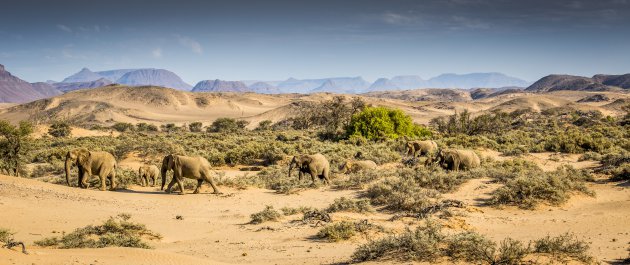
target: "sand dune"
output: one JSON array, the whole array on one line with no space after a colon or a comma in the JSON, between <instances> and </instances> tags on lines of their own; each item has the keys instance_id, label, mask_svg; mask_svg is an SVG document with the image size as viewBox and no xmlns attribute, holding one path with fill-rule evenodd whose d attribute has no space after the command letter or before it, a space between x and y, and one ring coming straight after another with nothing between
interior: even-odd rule
<instances>
[{"instance_id":1,"label":"sand dune","mask_svg":"<svg viewBox=\"0 0 630 265\"><path fill-rule=\"evenodd\" d=\"M158 87L140 87L110 86L96 89L81 90L50 98L15 106L9 105L0 106L0 118L16 122L20 120L28 119L43 123L53 120L70 120L85 123L111 125L114 121L135 123L146 122L158 125L169 123L182 124L199 121L207 125L216 119L222 117L241 118L249 121L252 129L262 120L278 121L296 113L291 104L302 101L313 101L318 102L330 99L338 94L322 93L304 95L296 94L267 95L251 93L193 93ZM578 100L595 92L573 91L561 91L550 93L524 93L508 94L472 101L467 91L459 90L433 90L412 90L383 92L360 95L368 104L398 108L408 113L418 123L426 124L433 118L467 110L474 113L499 110L506 111L527 108L537 111L557 107L568 107L584 110L600 110L606 115L617 115L621 113L621 106L630 99L630 94L623 92L596 92L608 95L611 102L577 103ZM358 95L342 95L349 98ZM447 100L454 96L458 100Z\"/></svg>"}]
</instances>

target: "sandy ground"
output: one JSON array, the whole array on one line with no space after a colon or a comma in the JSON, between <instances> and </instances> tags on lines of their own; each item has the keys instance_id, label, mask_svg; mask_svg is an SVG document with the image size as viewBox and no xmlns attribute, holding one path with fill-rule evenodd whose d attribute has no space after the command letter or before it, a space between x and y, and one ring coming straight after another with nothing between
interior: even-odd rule
<instances>
[{"instance_id":1,"label":"sandy ground","mask_svg":"<svg viewBox=\"0 0 630 265\"><path fill-rule=\"evenodd\" d=\"M15 238L26 242L30 255L25 255L16 250L0 250L0 264L276 264L329 264L347 261L358 244L366 241L361 238L339 243L323 242L312 238L320 228L302 224L299 215L285 217L279 222L269 222L258 225L248 224L250 214L260 211L268 204L276 208L306 206L324 208L337 197L358 197L359 191L338 191L327 188L303 191L298 194L279 195L268 190L252 188L245 190L236 190L223 187L224 195L212 195L210 187L205 187L201 194L173 195L161 193L157 188L133 186L126 190L107 192L66 187L33 180L0 175L0 226L16 232ZM522 210L510 207L499 209L484 206L484 200L497 185L486 179L476 179L465 183L458 191L444 196L464 201L468 206L461 211L462 215L452 218L446 225L454 231L475 230L499 241L507 237L526 241L550 235L572 232L591 243L591 253L602 261L612 261L627 256L627 245L630 241L627 226L630 222L630 188L614 183L592 183L588 185L598 194L594 197L577 195L560 207L543 206L536 210ZM146 224L148 228L163 235L162 241L150 243L156 248L151 250L118 248L58 250L32 246L34 241L90 224L96 224L120 213L131 213L133 221ZM412 220L388 221L391 215L383 213L367 214L334 213L334 221L368 219L395 231L417 223ZM229 178L248 173L232 169L221 169ZM551 153L529 155L528 159L547 160ZM575 163L578 157L568 156L566 163ZM131 158L126 166L136 166ZM183 220L176 220L177 215L183 216ZM593 166L586 163L577 167ZM484 156L493 154L485 151Z\"/></svg>"}]
</instances>

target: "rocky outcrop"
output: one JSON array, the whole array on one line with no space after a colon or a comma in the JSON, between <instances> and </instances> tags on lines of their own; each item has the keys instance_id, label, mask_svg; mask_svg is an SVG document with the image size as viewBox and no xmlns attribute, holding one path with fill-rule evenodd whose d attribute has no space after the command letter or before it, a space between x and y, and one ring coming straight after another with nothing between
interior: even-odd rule
<instances>
[{"instance_id":1,"label":"rocky outcrop","mask_svg":"<svg viewBox=\"0 0 630 265\"><path fill-rule=\"evenodd\" d=\"M242 82L238 81L226 81L217 79L215 80L207 80L201 81L195 85L191 92L248 92L252 91Z\"/></svg>"}]
</instances>

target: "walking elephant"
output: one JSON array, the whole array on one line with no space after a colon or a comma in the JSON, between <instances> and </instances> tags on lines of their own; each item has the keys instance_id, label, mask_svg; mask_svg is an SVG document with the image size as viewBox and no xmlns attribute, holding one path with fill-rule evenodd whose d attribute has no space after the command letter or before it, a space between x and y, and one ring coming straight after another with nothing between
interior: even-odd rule
<instances>
[{"instance_id":1,"label":"walking elephant","mask_svg":"<svg viewBox=\"0 0 630 265\"><path fill-rule=\"evenodd\" d=\"M89 185L88 180L93 175L98 175L100 178L101 185L100 189L104 191L106 188L106 178L109 177L111 182L111 190L115 190L116 186L116 172L117 164L113 155L107 152L99 151L89 151L84 148L79 148L71 150L67 153L65 163L66 182L68 186L71 186L69 178L70 178L71 165L74 164L78 167L78 186L82 188L88 188Z\"/></svg>"},{"instance_id":2,"label":"walking elephant","mask_svg":"<svg viewBox=\"0 0 630 265\"><path fill-rule=\"evenodd\" d=\"M153 180L152 181L152 185L150 186L155 186L156 182L156 180L159 176L160 174L160 170L157 166L153 165L144 165L139 168L138 175L142 186L149 186L149 179Z\"/></svg>"},{"instance_id":3,"label":"walking elephant","mask_svg":"<svg viewBox=\"0 0 630 265\"><path fill-rule=\"evenodd\" d=\"M213 194L222 194L217 188L213 179L211 170L211 166L207 159L199 156L193 157L171 154L164 157L162 164L161 171L162 181L161 190L163 190L166 180L167 171L173 170L173 177L166 190L167 193L171 193L171 189L176 182L180 189L180 194L184 195L184 186L182 180L185 178L196 179L198 183L196 188L193 193L195 194L199 193L200 187L204 180L208 181L213 189Z\"/></svg>"},{"instance_id":4,"label":"walking elephant","mask_svg":"<svg viewBox=\"0 0 630 265\"><path fill-rule=\"evenodd\" d=\"M407 153L407 155L410 155L414 157L419 156L425 156L430 157L435 154L438 150L438 146L436 142L431 140L426 140L424 141L410 141L406 143Z\"/></svg>"},{"instance_id":5,"label":"walking elephant","mask_svg":"<svg viewBox=\"0 0 630 265\"><path fill-rule=\"evenodd\" d=\"M361 171L371 170L376 169L377 165L374 161L368 160L352 161L351 160L344 162L339 168L339 172L343 174L350 173L355 173Z\"/></svg>"},{"instance_id":6,"label":"walking elephant","mask_svg":"<svg viewBox=\"0 0 630 265\"><path fill-rule=\"evenodd\" d=\"M457 171L460 169L470 169L475 168L480 166L480 159L478 155L474 151L470 150L450 149L446 149L444 150L440 150L437 155L437 160L440 165L447 169Z\"/></svg>"},{"instance_id":7,"label":"walking elephant","mask_svg":"<svg viewBox=\"0 0 630 265\"><path fill-rule=\"evenodd\" d=\"M330 165L327 159L323 155L318 153L313 155L298 155L293 157L290 163L289 168L288 176L291 177L291 172L293 168L297 168L299 173L299 180L301 181L304 174L306 173L310 174L314 184L316 176L323 180L327 185L330 181Z\"/></svg>"}]
</instances>

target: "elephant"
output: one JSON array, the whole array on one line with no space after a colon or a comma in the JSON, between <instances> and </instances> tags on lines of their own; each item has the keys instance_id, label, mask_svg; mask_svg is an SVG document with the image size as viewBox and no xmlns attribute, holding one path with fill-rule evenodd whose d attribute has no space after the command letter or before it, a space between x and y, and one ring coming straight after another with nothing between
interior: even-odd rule
<instances>
[{"instance_id":1,"label":"elephant","mask_svg":"<svg viewBox=\"0 0 630 265\"><path fill-rule=\"evenodd\" d=\"M155 186L156 182L156 180L159 176L160 172L160 170L157 166L153 165L144 165L139 168L138 175L140 179L140 182L142 186L148 186L149 184L149 180L150 178L153 182L151 186Z\"/></svg>"},{"instance_id":2,"label":"elephant","mask_svg":"<svg viewBox=\"0 0 630 265\"><path fill-rule=\"evenodd\" d=\"M411 141L407 142L406 146L407 148L407 155L411 155L415 157L419 155L421 156L425 156L429 157L435 154L438 150L438 146L436 142L431 140L426 140L424 141Z\"/></svg>"},{"instance_id":3,"label":"elephant","mask_svg":"<svg viewBox=\"0 0 630 265\"><path fill-rule=\"evenodd\" d=\"M291 172L294 167L299 169L299 180L301 181L304 174L306 173L310 174L314 184L316 176L323 180L325 184L329 184L330 180L330 165L326 157L319 153L312 155L307 155L305 154L294 156L291 161L289 165L289 169L288 176L291 177Z\"/></svg>"},{"instance_id":4,"label":"elephant","mask_svg":"<svg viewBox=\"0 0 630 265\"><path fill-rule=\"evenodd\" d=\"M211 166L207 159L200 156L191 157L173 154L171 154L164 157L162 162L161 173L162 181L161 190L164 190L164 186L166 182L167 170L173 170L173 177L166 190L167 193L171 193L171 190L176 181L180 189L180 194L183 195L184 191L183 178L197 179L198 183L196 188L193 193L195 194L199 193L200 188L204 180L208 181L212 187L214 194L221 194L221 193L216 186L213 178L211 175Z\"/></svg>"},{"instance_id":5,"label":"elephant","mask_svg":"<svg viewBox=\"0 0 630 265\"><path fill-rule=\"evenodd\" d=\"M478 155L474 151L470 150L452 149L446 149L444 150L440 150L437 155L437 160L444 168L456 171L460 169L470 169L475 168L480 166L480 159Z\"/></svg>"},{"instance_id":6,"label":"elephant","mask_svg":"<svg viewBox=\"0 0 630 265\"><path fill-rule=\"evenodd\" d=\"M68 186L71 186L69 179L71 167L71 164L76 164L78 169L78 186L82 188L89 188L88 179L93 175L97 175L100 177L101 185L100 189L104 191L106 188L106 178L109 177L111 181L111 190L116 190L116 172L117 164L113 155L107 152L99 151L90 151L84 148L77 148L67 152L65 163L66 182Z\"/></svg>"},{"instance_id":7,"label":"elephant","mask_svg":"<svg viewBox=\"0 0 630 265\"><path fill-rule=\"evenodd\" d=\"M371 170L376 169L377 165L374 161L369 160L365 160L355 161L349 160L344 163L339 167L340 173L346 174L347 173L355 173L360 171Z\"/></svg>"}]
</instances>

